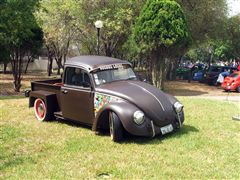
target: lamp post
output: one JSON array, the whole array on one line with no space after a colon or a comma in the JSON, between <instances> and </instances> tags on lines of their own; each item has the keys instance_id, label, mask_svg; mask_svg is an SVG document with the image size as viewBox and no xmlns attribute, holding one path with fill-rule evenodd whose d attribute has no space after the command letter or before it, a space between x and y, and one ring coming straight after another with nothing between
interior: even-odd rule
<instances>
[{"instance_id":1,"label":"lamp post","mask_svg":"<svg viewBox=\"0 0 240 180\"><path fill-rule=\"evenodd\" d=\"M100 36L100 30L103 26L103 22L100 20L99 20L95 22L95 26L97 29L97 53L99 56L100 52L99 53L100 46L99 42Z\"/></svg>"},{"instance_id":2,"label":"lamp post","mask_svg":"<svg viewBox=\"0 0 240 180\"><path fill-rule=\"evenodd\" d=\"M210 55L208 63L209 67L210 67L212 60L212 56L213 50L211 46L209 48L209 53Z\"/></svg>"}]
</instances>

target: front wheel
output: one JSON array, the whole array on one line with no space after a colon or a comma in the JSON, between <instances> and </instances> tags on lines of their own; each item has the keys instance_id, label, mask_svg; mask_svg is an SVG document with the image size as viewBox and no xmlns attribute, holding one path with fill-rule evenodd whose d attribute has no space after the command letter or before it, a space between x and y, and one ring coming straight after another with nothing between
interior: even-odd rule
<instances>
[{"instance_id":1,"label":"front wheel","mask_svg":"<svg viewBox=\"0 0 240 180\"><path fill-rule=\"evenodd\" d=\"M49 119L49 112L48 114L47 109L45 103L42 99L38 98L37 98L34 103L34 109L35 115L37 119L37 120L42 121L50 120Z\"/></svg>"},{"instance_id":2,"label":"front wheel","mask_svg":"<svg viewBox=\"0 0 240 180\"><path fill-rule=\"evenodd\" d=\"M115 142L120 142L123 138L123 127L121 122L119 118L114 112L110 112L109 115L109 124L110 132L111 140L113 140Z\"/></svg>"}]
</instances>

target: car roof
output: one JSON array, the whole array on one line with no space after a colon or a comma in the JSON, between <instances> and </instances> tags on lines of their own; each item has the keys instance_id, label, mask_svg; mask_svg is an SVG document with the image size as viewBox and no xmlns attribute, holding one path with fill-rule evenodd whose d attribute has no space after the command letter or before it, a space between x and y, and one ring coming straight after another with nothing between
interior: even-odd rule
<instances>
[{"instance_id":1,"label":"car roof","mask_svg":"<svg viewBox=\"0 0 240 180\"><path fill-rule=\"evenodd\" d=\"M214 66L209 66L212 67L223 68L227 68L230 69L228 68L234 69L238 69L235 67L228 66L224 66L212 65Z\"/></svg>"},{"instance_id":2,"label":"car roof","mask_svg":"<svg viewBox=\"0 0 240 180\"><path fill-rule=\"evenodd\" d=\"M109 65L122 64L129 64L131 67L131 63L127 62L129 61L120 60L120 59L103 56L79 56L71 58L66 61L65 66L79 66L83 67L89 71L92 71L97 69L103 66Z\"/></svg>"}]
</instances>

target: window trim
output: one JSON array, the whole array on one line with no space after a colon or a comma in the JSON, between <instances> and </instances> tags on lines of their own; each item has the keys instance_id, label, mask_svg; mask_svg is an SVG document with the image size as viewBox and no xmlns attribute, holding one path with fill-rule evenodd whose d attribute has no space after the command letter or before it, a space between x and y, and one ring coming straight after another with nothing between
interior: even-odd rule
<instances>
[{"instance_id":1,"label":"window trim","mask_svg":"<svg viewBox=\"0 0 240 180\"><path fill-rule=\"evenodd\" d=\"M68 65L69 66L65 66L64 69L63 82L63 86L68 88L77 89L88 90L94 88L94 85L91 74L83 67L82 66L78 66ZM89 76L90 82L90 87L86 87L74 85L67 84L65 83L66 81L66 76L67 78L66 73L67 73L66 69L68 68L78 68L84 71L84 73L85 73Z\"/></svg>"},{"instance_id":2,"label":"window trim","mask_svg":"<svg viewBox=\"0 0 240 180\"><path fill-rule=\"evenodd\" d=\"M116 80L109 82L101 84L98 85L98 83L97 85L94 77L94 73L96 73L100 71L106 71L113 70L117 70L115 69L108 69L106 70L101 70L92 72L92 82L94 83L95 87L98 87L102 85L107 84L118 81L124 81L127 79L122 79ZM131 68L136 78L137 78L137 76L132 67L130 65L129 68Z\"/></svg>"}]
</instances>

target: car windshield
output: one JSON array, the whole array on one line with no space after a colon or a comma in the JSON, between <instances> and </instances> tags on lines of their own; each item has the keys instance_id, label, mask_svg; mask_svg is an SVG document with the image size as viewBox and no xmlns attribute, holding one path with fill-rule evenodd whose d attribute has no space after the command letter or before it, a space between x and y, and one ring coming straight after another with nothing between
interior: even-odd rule
<instances>
[{"instance_id":1,"label":"car windshield","mask_svg":"<svg viewBox=\"0 0 240 180\"><path fill-rule=\"evenodd\" d=\"M93 73L94 80L96 85L101 85L106 83L110 83L115 81L124 80L135 80L137 79L135 74L134 73L132 69L129 65L123 65L116 68L103 70L99 70Z\"/></svg>"},{"instance_id":2,"label":"car windshield","mask_svg":"<svg viewBox=\"0 0 240 180\"><path fill-rule=\"evenodd\" d=\"M213 66L209 68L209 72L221 72L221 69L223 68L219 67L215 67Z\"/></svg>"}]
</instances>

